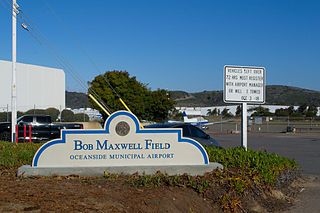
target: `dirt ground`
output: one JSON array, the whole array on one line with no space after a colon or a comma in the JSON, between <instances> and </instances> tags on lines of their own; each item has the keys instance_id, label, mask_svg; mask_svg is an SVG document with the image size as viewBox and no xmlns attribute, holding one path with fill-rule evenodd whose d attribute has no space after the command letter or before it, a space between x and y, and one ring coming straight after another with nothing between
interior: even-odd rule
<instances>
[{"instance_id":1,"label":"dirt ground","mask_svg":"<svg viewBox=\"0 0 320 213\"><path fill-rule=\"evenodd\" d=\"M292 206L287 210L282 213L303 213L307 212L312 213L316 213L320 212L320 203L319 205L320 197L320 176L318 175L306 175L302 177L301 182L303 186L304 187L300 189L298 196L295 198L295 202L293 206Z\"/></svg>"},{"instance_id":2,"label":"dirt ground","mask_svg":"<svg viewBox=\"0 0 320 213\"><path fill-rule=\"evenodd\" d=\"M16 171L11 171L11 174L0 175L0 212L22 212L26 211L31 212L223 212L222 205L218 200L228 189L221 184L211 188L204 193L198 193L190 188L162 186L160 187L136 187L124 179L110 180L103 178L59 177L43 177L23 178L14 176ZM272 212L285 210L290 208L295 201L296 194L303 188L301 178L291 181L282 181L279 186L271 191L262 191L258 189L249 190L239 201L234 203L237 212ZM227 212L231 209L225 208Z\"/></svg>"}]
</instances>

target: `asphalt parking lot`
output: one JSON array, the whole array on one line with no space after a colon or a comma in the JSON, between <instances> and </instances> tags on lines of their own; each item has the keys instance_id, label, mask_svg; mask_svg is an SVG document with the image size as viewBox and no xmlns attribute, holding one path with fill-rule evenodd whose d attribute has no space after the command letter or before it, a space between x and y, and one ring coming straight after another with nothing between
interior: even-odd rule
<instances>
[{"instance_id":1,"label":"asphalt parking lot","mask_svg":"<svg viewBox=\"0 0 320 213\"><path fill-rule=\"evenodd\" d=\"M281 156L290 158L294 158L297 162L302 168L303 174L314 175L320 175L320 135L315 134L311 135L307 134L292 134L278 133L272 134L268 133L264 133L260 134L256 133L254 134L248 134L248 148L254 150L265 150L269 153L275 153ZM241 146L241 134L231 134L217 135L208 133L220 142L221 146L226 148Z\"/></svg>"}]
</instances>

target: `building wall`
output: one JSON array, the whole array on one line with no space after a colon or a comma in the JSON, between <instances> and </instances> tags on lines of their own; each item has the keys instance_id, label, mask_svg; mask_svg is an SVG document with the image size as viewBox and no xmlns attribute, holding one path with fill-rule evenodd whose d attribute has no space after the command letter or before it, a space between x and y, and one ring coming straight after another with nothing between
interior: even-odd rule
<instances>
[{"instance_id":1,"label":"building wall","mask_svg":"<svg viewBox=\"0 0 320 213\"><path fill-rule=\"evenodd\" d=\"M16 66L17 76L16 74L17 93L17 110L23 112L33 108L44 109L52 107L59 109L65 109L65 74L62 69L58 69L40 66L18 63L17 62ZM12 62L0 60L0 111L7 111L7 104L10 112L11 110L11 93L12 71Z\"/></svg>"},{"instance_id":2,"label":"building wall","mask_svg":"<svg viewBox=\"0 0 320 213\"><path fill-rule=\"evenodd\" d=\"M75 114L83 113L88 115L90 121L97 119L102 119L102 115L100 114L98 110L90 108L82 108L76 109L66 108L70 110Z\"/></svg>"}]
</instances>

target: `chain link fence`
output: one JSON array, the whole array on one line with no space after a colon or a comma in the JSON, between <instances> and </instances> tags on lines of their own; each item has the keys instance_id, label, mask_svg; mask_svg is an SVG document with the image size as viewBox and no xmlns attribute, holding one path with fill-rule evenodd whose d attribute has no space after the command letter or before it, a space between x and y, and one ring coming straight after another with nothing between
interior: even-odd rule
<instances>
[{"instance_id":1,"label":"chain link fence","mask_svg":"<svg viewBox=\"0 0 320 213\"><path fill-rule=\"evenodd\" d=\"M282 133L286 132L299 133L320 133L320 117L248 117L248 132L252 132L259 133L257 132L266 133ZM237 118L233 119L231 117L227 119L220 119L220 123L217 119L213 122L219 122L208 127L210 132L221 133L241 133L241 118Z\"/></svg>"}]
</instances>

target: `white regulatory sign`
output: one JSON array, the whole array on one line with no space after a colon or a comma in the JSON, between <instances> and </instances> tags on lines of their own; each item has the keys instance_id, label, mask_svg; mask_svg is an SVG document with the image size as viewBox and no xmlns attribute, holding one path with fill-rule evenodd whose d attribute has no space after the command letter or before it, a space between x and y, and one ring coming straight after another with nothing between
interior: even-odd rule
<instances>
[{"instance_id":1,"label":"white regulatory sign","mask_svg":"<svg viewBox=\"0 0 320 213\"><path fill-rule=\"evenodd\" d=\"M256 67L234 66L225 66L224 69L224 102L229 103L250 103L261 104L265 103L265 68L261 67Z\"/></svg>"}]
</instances>

